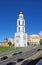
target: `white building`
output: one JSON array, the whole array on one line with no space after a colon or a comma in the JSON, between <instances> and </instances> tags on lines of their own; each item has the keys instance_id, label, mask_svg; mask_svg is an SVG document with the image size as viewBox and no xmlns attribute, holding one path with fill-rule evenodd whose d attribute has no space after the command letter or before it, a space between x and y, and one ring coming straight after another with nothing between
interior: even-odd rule
<instances>
[{"instance_id":1,"label":"white building","mask_svg":"<svg viewBox=\"0 0 42 65\"><path fill-rule=\"evenodd\" d=\"M37 34L31 34L33 35L29 35L29 43L32 44L40 45L40 36Z\"/></svg>"},{"instance_id":2,"label":"white building","mask_svg":"<svg viewBox=\"0 0 42 65\"><path fill-rule=\"evenodd\" d=\"M27 47L27 34L25 32L25 21L24 16L22 11L21 13L20 11L19 16L17 20L17 32L15 34L15 47Z\"/></svg>"}]
</instances>

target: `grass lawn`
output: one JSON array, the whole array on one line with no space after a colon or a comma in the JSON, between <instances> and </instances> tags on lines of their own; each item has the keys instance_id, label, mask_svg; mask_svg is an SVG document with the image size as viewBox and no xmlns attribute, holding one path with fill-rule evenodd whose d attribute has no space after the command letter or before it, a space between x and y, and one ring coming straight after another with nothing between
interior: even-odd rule
<instances>
[{"instance_id":1,"label":"grass lawn","mask_svg":"<svg viewBox=\"0 0 42 65\"><path fill-rule=\"evenodd\" d=\"M15 50L15 47L0 47L0 52L4 52L12 50ZM16 49L18 49L17 47Z\"/></svg>"},{"instance_id":2,"label":"grass lawn","mask_svg":"<svg viewBox=\"0 0 42 65\"><path fill-rule=\"evenodd\" d=\"M27 65L36 65L37 62L41 59L42 59L42 54L34 60L33 60Z\"/></svg>"}]
</instances>

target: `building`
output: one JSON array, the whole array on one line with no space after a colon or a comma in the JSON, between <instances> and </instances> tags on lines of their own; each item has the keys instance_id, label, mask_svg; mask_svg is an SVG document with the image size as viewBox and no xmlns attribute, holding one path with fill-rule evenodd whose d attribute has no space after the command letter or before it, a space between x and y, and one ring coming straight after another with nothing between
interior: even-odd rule
<instances>
[{"instance_id":1,"label":"building","mask_svg":"<svg viewBox=\"0 0 42 65\"><path fill-rule=\"evenodd\" d=\"M40 45L40 39L42 39L42 30L39 34L35 34L27 35L27 33L25 33L25 21L23 12L20 12L17 20L17 32L15 34L14 42L15 40L14 45L16 47L28 47L30 45Z\"/></svg>"},{"instance_id":2,"label":"building","mask_svg":"<svg viewBox=\"0 0 42 65\"><path fill-rule=\"evenodd\" d=\"M15 47L27 47L27 33L25 33L25 21L24 16L22 11L21 13L20 11L19 16L17 20L17 32L15 34Z\"/></svg>"},{"instance_id":3,"label":"building","mask_svg":"<svg viewBox=\"0 0 42 65\"><path fill-rule=\"evenodd\" d=\"M31 34L33 35L29 35L29 42L28 40L29 44L40 45L40 36L37 34Z\"/></svg>"},{"instance_id":4,"label":"building","mask_svg":"<svg viewBox=\"0 0 42 65\"><path fill-rule=\"evenodd\" d=\"M8 44L8 39L6 37L4 40L4 44L8 45L6 44Z\"/></svg>"}]
</instances>

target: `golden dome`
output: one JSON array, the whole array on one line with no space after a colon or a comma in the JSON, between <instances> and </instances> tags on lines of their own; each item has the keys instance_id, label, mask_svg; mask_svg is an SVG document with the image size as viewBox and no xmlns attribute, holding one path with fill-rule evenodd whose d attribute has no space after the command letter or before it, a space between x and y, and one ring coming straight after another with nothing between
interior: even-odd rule
<instances>
[{"instance_id":1,"label":"golden dome","mask_svg":"<svg viewBox=\"0 0 42 65\"><path fill-rule=\"evenodd\" d=\"M19 14L23 14L22 10Z\"/></svg>"}]
</instances>

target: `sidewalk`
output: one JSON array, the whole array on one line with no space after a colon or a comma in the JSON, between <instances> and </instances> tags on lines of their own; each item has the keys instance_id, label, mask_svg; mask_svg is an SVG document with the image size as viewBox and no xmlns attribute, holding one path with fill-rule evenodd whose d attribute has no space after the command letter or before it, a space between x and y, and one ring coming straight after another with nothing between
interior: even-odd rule
<instances>
[{"instance_id":1,"label":"sidewalk","mask_svg":"<svg viewBox=\"0 0 42 65\"><path fill-rule=\"evenodd\" d=\"M42 55L42 51L40 51L38 52L32 56L24 60L19 63L15 64L17 65L21 65L24 61L29 60L33 59L31 60L33 60L37 58L41 53Z\"/></svg>"}]
</instances>

